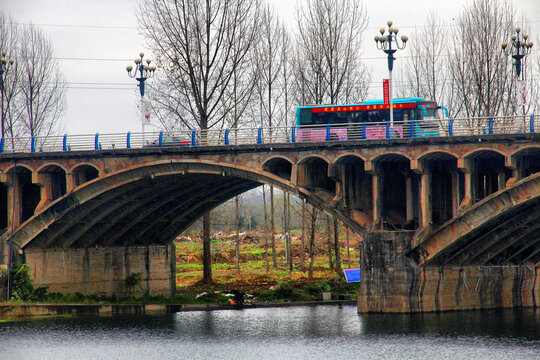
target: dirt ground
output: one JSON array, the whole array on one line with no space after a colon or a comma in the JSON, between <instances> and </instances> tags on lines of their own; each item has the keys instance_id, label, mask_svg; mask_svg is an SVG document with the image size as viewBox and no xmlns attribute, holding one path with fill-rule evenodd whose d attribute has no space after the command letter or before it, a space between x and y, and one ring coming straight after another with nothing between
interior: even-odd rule
<instances>
[{"instance_id":1,"label":"dirt ground","mask_svg":"<svg viewBox=\"0 0 540 360\"><path fill-rule=\"evenodd\" d=\"M286 263L285 242L282 234L277 234L275 242L276 250L276 268L274 268L270 245L268 254L269 266L268 274L266 270L266 263L265 234L259 233L240 234L240 274L236 272L235 234L215 234L212 243L212 277L214 282L212 286L217 290L231 290L235 289L245 292L251 292L255 290L265 290L284 282L288 283L300 289L310 282L307 271L309 264L309 252L307 241L304 242L304 272L301 263L301 238L295 235L292 236L293 272L289 271ZM201 282L202 276L202 242L200 238L184 236L177 239L175 243L177 255L177 292L195 293L207 290L209 285ZM315 242L314 275L314 280L319 281L336 276L335 272L330 270L327 238L317 237ZM342 268L357 267L359 255L358 251L359 239L351 238L349 242L350 266L347 262L347 249L346 242L343 236L340 240Z\"/></svg>"}]
</instances>

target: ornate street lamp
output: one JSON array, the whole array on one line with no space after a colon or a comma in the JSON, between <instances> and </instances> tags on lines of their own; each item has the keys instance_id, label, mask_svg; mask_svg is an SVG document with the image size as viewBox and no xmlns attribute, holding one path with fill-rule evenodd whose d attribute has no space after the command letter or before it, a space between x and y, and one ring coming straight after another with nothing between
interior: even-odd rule
<instances>
[{"instance_id":1,"label":"ornate street lamp","mask_svg":"<svg viewBox=\"0 0 540 360\"><path fill-rule=\"evenodd\" d=\"M133 71L134 67L130 65L126 67L127 72L129 77L134 78L138 81L139 88L141 97L141 115L142 125L143 139L144 137L144 128L146 120L145 117L144 103L145 85L145 81L149 78L153 77L157 66L151 65L151 59L146 59L146 65L144 62L144 53L142 52L138 55L141 57L134 60L135 66L135 70Z\"/></svg>"},{"instance_id":2,"label":"ornate street lamp","mask_svg":"<svg viewBox=\"0 0 540 360\"><path fill-rule=\"evenodd\" d=\"M0 109L1 113L1 136L4 137L5 131L5 126L4 97L4 90L5 74L6 76L9 69L13 64L14 60L13 59L7 60L6 57L6 51L2 51L0 61L0 81L1 105Z\"/></svg>"},{"instance_id":3,"label":"ornate street lamp","mask_svg":"<svg viewBox=\"0 0 540 360\"><path fill-rule=\"evenodd\" d=\"M529 54L533 46L533 42L527 42L528 36L527 34L521 34L521 30L518 26L515 30L517 35L512 35L511 40L511 47L507 49L508 45L505 41L501 46L506 55L510 55L514 58L515 62L514 62L517 78L523 80L522 71L522 61L523 57Z\"/></svg>"},{"instance_id":4,"label":"ornate street lamp","mask_svg":"<svg viewBox=\"0 0 540 360\"><path fill-rule=\"evenodd\" d=\"M392 27L392 21L387 21L388 29L388 33L386 36L384 27L380 29L381 36L376 35L374 39L377 45L377 48L384 51L387 55L388 59L389 81L389 94L390 116L390 127L393 128L393 108L392 85L392 78L393 62L395 59L392 55L399 49L404 49L408 40L408 37L404 35L401 36L401 44L397 37L399 30ZM395 48L392 47L394 43Z\"/></svg>"}]
</instances>

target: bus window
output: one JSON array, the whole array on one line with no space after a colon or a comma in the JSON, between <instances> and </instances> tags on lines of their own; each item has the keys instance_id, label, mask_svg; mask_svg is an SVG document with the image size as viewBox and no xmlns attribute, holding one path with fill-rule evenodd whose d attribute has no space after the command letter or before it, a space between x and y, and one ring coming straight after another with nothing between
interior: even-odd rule
<instances>
[{"instance_id":1,"label":"bus window","mask_svg":"<svg viewBox=\"0 0 540 360\"><path fill-rule=\"evenodd\" d=\"M308 125L312 124L312 110L310 109L300 109L300 125Z\"/></svg>"}]
</instances>

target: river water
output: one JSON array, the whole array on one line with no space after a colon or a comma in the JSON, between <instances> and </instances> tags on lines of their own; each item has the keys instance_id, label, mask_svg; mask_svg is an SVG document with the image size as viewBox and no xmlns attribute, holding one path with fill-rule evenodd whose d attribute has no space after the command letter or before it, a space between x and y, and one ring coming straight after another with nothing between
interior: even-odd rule
<instances>
[{"instance_id":1,"label":"river water","mask_svg":"<svg viewBox=\"0 0 540 360\"><path fill-rule=\"evenodd\" d=\"M322 306L187 312L162 315L105 316L58 318L51 318L0 323L0 360L21 359L234 359L423 359L540 359L540 310L498 311L478 311L407 315L381 314L358 315L354 305Z\"/></svg>"}]
</instances>

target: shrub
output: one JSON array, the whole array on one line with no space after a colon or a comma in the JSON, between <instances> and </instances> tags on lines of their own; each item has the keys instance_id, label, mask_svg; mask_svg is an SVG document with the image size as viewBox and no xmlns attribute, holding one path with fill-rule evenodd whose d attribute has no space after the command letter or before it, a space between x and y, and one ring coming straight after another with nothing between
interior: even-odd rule
<instances>
[{"instance_id":1,"label":"shrub","mask_svg":"<svg viewBox=\"0 0 540 360\"><path fill-rule=\"evenodd\" d=\"M305 289L310 295L318 297L322 292L329 292L332 290L330 286L327 281L322 281L320 282L316 282L306 285Z\"/></svg>"},{"instance_id":2,"label":"shrub","mask_svg":"<svg viewBox=\"0 0 540 360\"><path fill-rule=\"evenodd\" d=\"M20 300L25 301L33 300L34 289L29 273L29 268L27 264L18 263L14 263L11 267L9 272L12 280L12 290L11 297L16 300Z\"/></svg>"},{"instance_id":3,"label":"shrub","mask_svg":"<svg viewBox=\"0 0 540 360\"><path fill-rule=\"evenodd\" d=\"M267 301L282 301L286 300L290 301L301 300L307 300L311 297L304 291L297 289L293 288L292 284L284 283L278 285L277 289L270 290L263 292L258 296L258 300Z\"/></svg>"}]
</instances>

